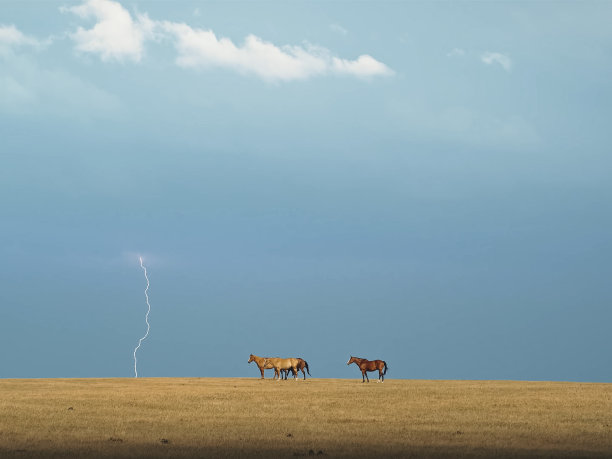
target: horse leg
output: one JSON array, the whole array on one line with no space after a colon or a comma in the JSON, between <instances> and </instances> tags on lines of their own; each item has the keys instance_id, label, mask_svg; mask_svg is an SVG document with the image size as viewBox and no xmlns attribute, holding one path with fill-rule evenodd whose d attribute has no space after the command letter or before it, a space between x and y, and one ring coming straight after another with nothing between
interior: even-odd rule
<instances>
[{"instance_id":1,"label":"horse leg","mask_svg":"<svg viewBox=\"0 0 612 459\"><path fill-rule=\"evenodd\" d=\"M367 370L365 371L364 371L368 384L369 382L369 378L367 374Z\"/></svg>"},{"instance_id":2,"label":"horse leg","mask_svg":"<svg viewBox=\"0 0 612 459\"><path fill-rule=\"evenodd\" d=\"M365 377L367 377L366 372L365 370L362 370L362 383L365 383Z\"/></svg>"},{"instance_id":3,"label":"horse leg","mask_svg":"<svg viewBox=\"0 0 612 459\"><path fill-rule=\"evenodd\" d=\"M259 368L261 373L261 379L265 379L264 376L264 370L263 366Z\"/></svg>"}]
</instances>

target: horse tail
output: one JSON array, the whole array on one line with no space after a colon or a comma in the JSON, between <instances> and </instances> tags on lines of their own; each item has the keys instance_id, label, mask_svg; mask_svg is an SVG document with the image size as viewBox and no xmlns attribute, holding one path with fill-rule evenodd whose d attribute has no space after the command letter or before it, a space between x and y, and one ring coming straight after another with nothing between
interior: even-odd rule
<instances>
[{"instance_id":1,"label":"horse tail","mask_svg":"<svg viewBox=\"0 0 612 459\"><path fill-rule=\"evenodd\" d=\"M304 364L309 376L311 376L309 372L309 369L308 364L304 359Z\"/></svg>"},{"instance_id":2,"label":"horse tail","mask_svg":"<svg viewBox=\"0 0 612 459\"><path fill-rule=\"evenodd\" d=\"M387 363L384 361L383 360L384 368L383 375L386 375L386 373L388 369Z\"/></svg>"}]
</instances>

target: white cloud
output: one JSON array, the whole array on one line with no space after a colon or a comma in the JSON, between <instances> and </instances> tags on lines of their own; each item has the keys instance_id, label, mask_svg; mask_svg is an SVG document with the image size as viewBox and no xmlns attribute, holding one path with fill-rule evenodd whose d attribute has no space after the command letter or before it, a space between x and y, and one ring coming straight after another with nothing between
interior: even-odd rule
<instances>
[{"instance_id":1,"label":"white cloud","mask_svg":"<svg viewBox=\"0 0 612 459\"><path fill-rule=\"evenodd\" d=\"M387 66L368 55L361 55L354 61L337 58L332 58L332 71L339 73L343 73L361 77L369 77L379 75L392 75L394 72Z\"/></svg>"},{"instance_id":2,"label":"white cloud","mask_svg":"<svg viewBox=\"0 0 612 459\"><path fill-rule=\"evenodd\" d=\"M97 22L91 29L85 29L79 26L76 31L70 35L76 44L76 49L81 52L99 54L103 61L130 59L137 62L141 60L144 50L144 41L153 37L154 23L145 15L140 15L134 20L129 12L118 3L110 0L89 0L83 4L72 7L62 8L62 12L71 12L84 19L95 18Z\"/></svg>"},{"instance_id":3,"label":"white cloud","mask_svg":"<svg viewBox=\"0 0 612 459\"><path fill-rule=\"evenodd\" d=\"M481 61L486 64L489 65L496 63L502 66L506 71L510 71L513 64L511 59L507 56L503 54L496 52L486 52L481 55Z\"/></svg>"},{"instance_id":4,"label":"white cloud","mask_svg":"<svg viewBox=\"0 0 612 459\"><path fill-rule=\"evenodd\" d=\"M162 22L162 29L173 36L178 53L177 64L183 67L218 67L232 69L245 74L252 74L269 81L297 80L325 74L346 74L362 77L369 77L377 75L389 75L393 73L387 66L368 55L359 56L357 60L351 61L331 56L329 50L321 47L308 46L287 46L279 47L254 35L247 36L242 46L235 45L230 39L217 37L212 30L194 29L185 24Z\"/></svg>"},{"instance_id":5,"label":"white cloud","mask_svg":"<svg viewBox=\"0 0 612 459\"><path fill-rule=\"evenodd\" d=\"M361 55L355 61L333 57L328 49L309 45L299 46L278 46L253 35L248 35L240 47L227 38L218 38L212 30L195 29L186 24L166 21L153 21L145 15L138 15L134 18L120 3L112 0L88 0L79 6L61 8L66 12L71 12L84 19L95 18L96 24L90 29L78 28L71 36L80 52L98 54L103 61L124 60L140 61L143 55L145 43L149 40L165 38L173 42L178 54L175 62L181 67L199 68L214 67L230 69L243 74L251 74L268 81L284 81L304 79L319 75L330 74L349 75L364 78L381 75L391 75L394 71L369 55Z\"/></svg>"}]
</instances>

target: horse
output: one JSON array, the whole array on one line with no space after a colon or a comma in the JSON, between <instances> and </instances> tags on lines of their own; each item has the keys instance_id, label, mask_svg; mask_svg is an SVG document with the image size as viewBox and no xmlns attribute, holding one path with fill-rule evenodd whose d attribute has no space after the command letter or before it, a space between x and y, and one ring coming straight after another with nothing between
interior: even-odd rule
<instances>
[{"instance_id":1,"label":"horse","mask_svg":"<svg viewBox=\"0 0 612 459\"><path fill-rule=\"evenodd\" d=\"M299 371L301 370L303 374L304 380L306 379L306 373L307 371L309 376L310 376L308 364L306 361L301 358L297 358L298 362L297 370ZM288 375L289 371L292 371L292 369L283 369L281 371L284 376L285 381L286 380ZM303 370L306 369L306 372Z\"/></svg>"},{"instance_id":2,"label":"horse","mask_svg":"<svg viewBox=\"0 0 612 459\"><path fill-rule=\"evenodd\" d=\"M261 373L261 379L264 379L264 369L272 369L274 368L271 363L266 363L266 358L257 356L250 354L250 359L249 357L248 363L255 361L255 362L259 369Z\"/></svg>"},{"instance_id":3,"label":"horse","mask_svg":"<svg viewBox=\"0 0 612 459\"><path fill-rule=\"evenodd\" d=\"M297 382L297 368L299 363L298 359L294 358L264 358L264 365L271 364L275 372L274 379L280 379L280 370L287 370L291 369L294 375L294 378Z\"/></svg>"},{"instance_id":4,"label":"horse","mask_svg":"<svg viewBox=\"0 0 612 459\"><path fill-rule=\"evenodd\" d=\"M368 371L374 371L378 370L379 374L379 378L378 382L384 382L384 375L386 374L388 367L385 361L379 360L375 360L371 361L362 358L358 358L351 356L347 364L348 365L354 363L358 366L362 373L362 382L369 381L367 374Z\"/></svg>"}]
</instances>

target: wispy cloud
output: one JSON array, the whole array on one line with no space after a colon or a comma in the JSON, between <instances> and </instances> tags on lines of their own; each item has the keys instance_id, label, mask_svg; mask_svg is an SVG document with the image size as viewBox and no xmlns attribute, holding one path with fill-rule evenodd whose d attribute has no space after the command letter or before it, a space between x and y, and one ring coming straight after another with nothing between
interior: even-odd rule
<instances>
[{"instance_id":1,"label":"wispy cloud","mask_svg":"<svg viewBox=\"0 0 612 459\"><path fill-rule=\"evenodd\" d=\"M0 44L7 45L26 45L35 46L39 44L38 40L35 39L24 34L18 29L13 25L0 25Z\"/></svg>"},{"instance_id":2,"label":"wispy cloud","mask_svg":"<svg viewBox=\"0 0 612 459\"><path fill-rule=\"evenodd\" d=\"M116 114L121 107L121 102L116 96L75 75L61 69L47 69L39 63L35 56L23 55L6 55L0 62L0 112L15 114L30 114L75 117L80 119L91 118L102 118Z\"/></svg>"},{"instance_id":3,"label":"wispy cloud","mask_svg":"<svg viewBox=\"0 0 612 459\"><path fill-rule=\"evenodd\" d=\"M80 118L84 116L106 116L119 108L120 102L116 97L66 71L41 67L36 58L22 49L16 52L17 48L28 48L38 52L54 42L55 37L49 36L42 40L25 34L13 25L0 25L0 112L14 114L48 114L73 116L76 112Z\"/></svg>"},{"instance_id":4,"label":"wispy cloud","mask_svg":"<svg viewBox=\"0 0 612 459\"><path fill-rule=\"evenodd\" d=\"M0 54L5 54L10 50L17 47L26 46L37 48L44 46L49 41L41 41L33 37L27 35L22 32L13 25L0 25Z\"/></svg>"},{"instance_id":5,"label":"wispy cloud","mask_svg":"<svg viewBox=\"0 0 612 459\"><path fill-rule=\"evenodd\" d=\"M454 49L447 53L447 57L461 57L465 56L466 52L464 49L460 48L452 48Z\"/></svg>"},{"instance_id":6,"label":"wispy cloud","mask_svg":"<svg viewBox=\"0 0 612 459\"><path fill-rule=\"evenodd\" d=\"M329 25L330 30L337 34L345 36L348 35L348 30L341 26L341 25L334 23Z\"/></svg>"},{"instance_id":7,"label":"wispy cloud","mask_svg":"<svg viewBox=\"0 0 612 459\"><path fill-rule=\"evenodd\" d=\"M510 71L513 65L512 60L508 56L498 52L486 52L481 55L481 61L487 65L498 64L502 66L505 71Z\"/></svg>"},{"instance_id":8,"label":"wispy cloud","mask_svg":"<svg viewBox=\"0 0 612 459\"><path fill-rule=\"evenodd\" d=\"M61 11L73 13L84 19L95 19L95 24L91 29L78 28L71 36L79 52L97 54L104 61L119 60L141 61L144 51L145 42L158 38L168 39L173 43L178 54L176 64L185 68L200 68L215 67L228 69L247 75L253 75L268 81L283 81L298 80L326 74L348 75L363 78L394 74L389 67L366 53L353 60L336 57L326 48L306 44L301 46L292 45L278 46L252 34L247 36L242 44L238 45L228 38L219 37L211 30L193 28L185 23L151 20L146 14L139 14L134 17L118 2L111 0L89 0L80 5L65 8Z\"/></svg>"}]
</instances>

